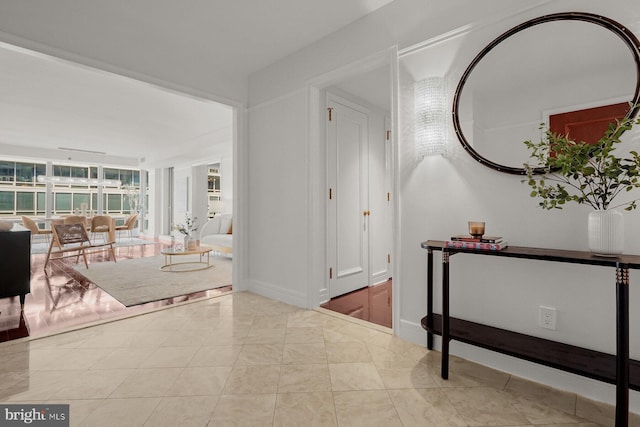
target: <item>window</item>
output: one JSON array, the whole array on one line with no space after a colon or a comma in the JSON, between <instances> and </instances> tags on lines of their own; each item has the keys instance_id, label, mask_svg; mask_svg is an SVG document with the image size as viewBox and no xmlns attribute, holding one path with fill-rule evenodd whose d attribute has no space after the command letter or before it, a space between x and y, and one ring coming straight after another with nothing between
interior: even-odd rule
<instances>
[{"instance_id":1,"label":"window","mask_svg":"<svg viewBox=\"0 0 640 427\"><path fill-rule=\"evenodd\" d=\"M71 213L72 201L72 193L54 193L54 213Z\"/></svg>"},{"instance_id":2,"label":"window","mask_svg":"<svg viewBox=\"0 0 640 427\"><path fill-rule=\"evenodd\" d=\"M0 182L14 182L15 163L13 162L0 161Z\"/></svg>"},{"instance_id":3,"label":"window","mask_svg":"<svg viewBox=\"0 0 640 427\"><path fill-rule=\"evenodd\" d=\"M6 217L24 215L46 215L45 203L47 198L45 182L38 182L37 177L46 175L46 163L28 162L17 162L5 160L0 160L0 216ZM103 177L98 174L99 167L94 165L90 166L56 164L52 164L53 176L86 179L105 179L118 180L122 181L122 187L103 187L103 203L102 208L105 213L128 213L138 208L137 204L132 209L129 197L134 197L138 200L140 181L140 171L132 169L106 168L102 169ZM82 208L85 203L88 210L94 213L98 212L98 185L87 183L75 182L54 184L52 191L53 202L52 213L57 215L71 213Z\"/></svg>"},{"instance_id":4,"label":"window","mask_svg":"<svg viewBox=\"0 0 640 427\"><path fill-rule=\"evenodd\" d=\"M35 197L36 193L32 192L16 192L16 210L18 215L33 215L35 212Z\"/></svg>"},{"instance_id":5,"label":"window","mask_svg":"<svg viewBox=\"0 0 640 427\"><path fill-rule=\"evenodd\" d=\"M78 209L78 210L82 209L82 204L86 204L86 208L90 210L90 194L86 193L75 193L73 196L73 208L74 210Z\"/></svg>"},{"instance_id":6,"label":"window","mask_svg":"<svg viewBox=\"0 0 640 427\"><path fill-rule=\"evenodd\" d=\"M7 191L0 191L0 212L14 212L15 203L14 198L15 200L15 192Z\"/></svg>"}]
</instances>

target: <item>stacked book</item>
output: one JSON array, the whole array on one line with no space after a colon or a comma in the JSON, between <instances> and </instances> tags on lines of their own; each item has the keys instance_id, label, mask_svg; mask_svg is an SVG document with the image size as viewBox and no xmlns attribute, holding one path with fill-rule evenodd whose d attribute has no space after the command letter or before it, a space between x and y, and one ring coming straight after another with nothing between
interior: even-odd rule
<instances>
[{"instance_id":1,"label":"stacked book","mask_svg":"<svg viewBox=\"0 0 640 427\"><path fill-rule=\"evenodd\" d=\"M468 249L491 250L501 250L507 247L507 242L503 237L497 236L483 236L479 238L468 235L456 235L445 241L445 246L451 248Z\"/></svg>"}]
</instances>

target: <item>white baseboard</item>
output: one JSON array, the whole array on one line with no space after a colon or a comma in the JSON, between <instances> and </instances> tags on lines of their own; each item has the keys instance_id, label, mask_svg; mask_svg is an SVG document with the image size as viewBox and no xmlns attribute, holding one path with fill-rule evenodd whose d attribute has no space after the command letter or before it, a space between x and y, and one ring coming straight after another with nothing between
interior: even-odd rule
<instances>
[{"instance_id":1,"label":"white baseboard","mask_svg":"<svg viewBox=\"0 0 640 427\"><path fill-rule=\"evenodd\" d=\"M400 325L396 328L396 332L399 337L411 342L421 345L426 347L427 343L427 335L426 331L422 328L420 323L417 323L406 320L400 319Z\"/></svg>"},{"instance_id":2,"label":"white baseboard","mask_svg":"<svg viewBox=\"0 0 640 427\"><path fill-rule=\"evenodd\" d=\"M307 307L307 299L306 294L296 292L268 283L252 280L247 280L248 285L247 290L263 296L287 303L298 307L305 308Z\"/></svg>"}]
</instances>

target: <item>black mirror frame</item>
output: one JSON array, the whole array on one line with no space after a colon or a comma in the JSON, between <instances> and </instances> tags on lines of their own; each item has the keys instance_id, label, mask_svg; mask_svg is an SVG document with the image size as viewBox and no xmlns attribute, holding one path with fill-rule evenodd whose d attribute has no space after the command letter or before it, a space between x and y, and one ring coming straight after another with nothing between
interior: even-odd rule
<instances>
[{"instance_id":1,"label":"black mirror frame","mask_svg":"<svg viewBox=\"0 0 640 427\"><path fill-rule=\"evenodd\" d=\"M472 71L487 54L500 43L512 35L531 27L548 22L568 20L582 21L602 26L620 37L630 50L636 63L637 76L635 93L631 102L633 106L626 115L627 118L634 118L640 108L640 42L636 36L624 26L614 20L595 14L579 12L564 12L553 14L545 15L525 22L514 27L497 37L476 55L461 77L455 92L453 102L453 124L455 132L461 144L468 153L481 164L497 171L511 174L522 175L527 174L525 169L498 164L482 156L469 144L462 131L459 118L459 105L461 93L468 78Z\"/></svg>"}]
</instances>

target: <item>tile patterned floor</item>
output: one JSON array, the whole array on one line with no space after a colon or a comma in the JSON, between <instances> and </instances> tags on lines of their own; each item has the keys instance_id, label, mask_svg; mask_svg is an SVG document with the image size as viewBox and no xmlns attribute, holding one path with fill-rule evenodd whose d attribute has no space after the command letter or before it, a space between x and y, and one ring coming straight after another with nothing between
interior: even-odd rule
<instances>
[{"instance_id":1,"label":"tile patterned floor","mask_svg":"<svg viewBox=\"0 0 640 427\"><path fill-rule=\"evenodd\" d=\"M72 426L464 426L552 426L575 427L612 426L613 409L572 394L551 389L457 358L452 359L450 381L439 378L439 353L405 341L376 328L336 314L300 309L244 291L193 302L186 302L129 318L42 338L14 340L0 344L0 402L49 403L70 403ZM633 416L631 425L640 426L640 417Z\"/></svg>"}]
</instances>

